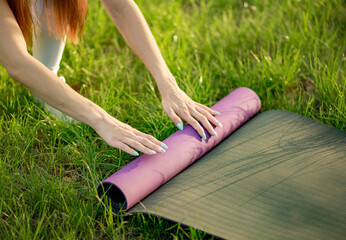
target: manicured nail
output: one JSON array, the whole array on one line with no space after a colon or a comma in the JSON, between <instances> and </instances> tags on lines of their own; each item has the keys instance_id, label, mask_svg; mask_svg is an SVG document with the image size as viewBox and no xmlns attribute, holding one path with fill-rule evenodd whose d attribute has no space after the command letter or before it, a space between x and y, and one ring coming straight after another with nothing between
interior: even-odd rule
<instances>
[{"instance_id":1,"label":"manicured nail","mask_svg":"<svg viewBox=\"0 0 346 240\"><path fill-rule=\"evenodd\" d=\"M139 156L139 153L135 151L133 151L133 155L138 156Z\"/></svg>"},{"instance_id":2,"label":"manicured nail","mask_svg":"<svg viewBox=\"0 0 346 240\"><path fill-rule=\"evenodd\" d=\"M223 125L219 122L215 123L220 127L223 127Z\"/></svg>"},{"instance_id":3,"label":"manicured nail","mask_svg":"<svg viewBox=\"0 0 346 240\"><path fill-rule=\"evenodd\" d=\"M158 150L159 152L164 153L166 152L163 148L159 147Z\"/></svg>"},{"instance_id":4,"label":"manicured nail","mask_svg":"<svg viewBox=\"0 0 346 240\"><path fill-rule=\"evenodd\" d=\"M162 143L161 145L163 148L168 149L168 146L166 144Z\"/></svg>"},{"instance_id":5,"label":"manicured nail","mask_svg":"<svg viewBox=\"0 0 346 240\"><path fill-rule=\"evenodd\" d=\"M156 152L152 150L149 150L148 153L151 154L156 154Z\"/></svg>"},{"instance_id":6,"label":"manicured nail","mask_svg":"<svg viewBox=\"0 0 346 240\"><path fill-rule=\"evenodd\" d=\"M182 123L179 122L177 125L177 127L179 130L183 130L183 126Z\"/></svg>"},{"instance_id":7,"label":"manicured nail","mask_svg":"<svg viewBox=\"0 0 346 240\"><path fill-rule=\"evenodd\" d=\"M214 111L215 114L220 115L221 113L217 111Z\"/></svg>"},{"instance_id":8,"label":"manicured nail","mask_svg":"<svg viewBox=\"0 0 346 240\"><path fill-rule=\"evenodd\" d=\"M202 136L205 141L206 139L206 134L203 132Z\"/></svg>"},{"instance_id":9,"label":"manicured nail","mask_svg":"<svg viewBox=\"0 0 346 240\"><path fill-rule=\"evenodd\" d=\"M212 132L215 137L218 138L218 135L214 129L213 132Z\"/></svg>"}]
</instances>

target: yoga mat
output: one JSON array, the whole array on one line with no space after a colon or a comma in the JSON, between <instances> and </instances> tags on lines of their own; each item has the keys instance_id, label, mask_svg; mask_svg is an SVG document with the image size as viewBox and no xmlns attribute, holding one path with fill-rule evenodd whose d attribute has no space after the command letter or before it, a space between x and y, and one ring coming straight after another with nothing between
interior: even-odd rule
<instances>
[{"instance_id":1,"label":"yoga mat","mask_svg":"<svg viewBox=\"0 0 346 240\"><path fill-rule=\"evenodd\" d=\"M127 210L158 188L202 156L220 142L232 132L243 124L260 110L260 101L256 93L247 88L238 88L224 98L212 107L215 110L221 112L221 115L216 117L223 125L223 127L216 127L215 130L219 137L211 137L206 130L207 140L202 140L195 130L189 125L185 126L183 131L178 131L163 141L169 147L165 154L147 155L142 155L120 170L103 181L98 187L98 191L101 198L105 193L111 201L113 211L117 213L121 210Z\"/></svg>"},{"instance_id":2,"label":"yoga mat","mask_svg":"<svg viewBox=\"0 0 346 240\"><path fill-rule=\"evenodd\" d=\"M319 123L315 121L290 112L274 110L259 114L233 133L215 148L157 190L129 211L133 213L143 213L157 215L173 221L188 225L222 238L229 239L346 239L346 133L334 128Z\"/></svg>"},{"instance_id":3,"label":"yoga mat","mask_svg":"<svg viewBox=\"0 0 346 240\"><path fill-rule=\"evenodd\" d=\"M212 108L223 113L216 118L226 127L216 129L220 138L209 137L205 143L189 125L182 131L178 131L164 141L170 147L165 155L141 156L104 181L98 188L100 196L107 195L111 200L113 210L116 214L121 209L126 210L130 213L140 213L156 215L181 224L190 226L218 237L228 239L346 239L346 133L293 113L277 110L264 112L244 123L259 110L260 103L256 94L249 89L240 88L230 94Z\"/></svg>"}]
</instances>

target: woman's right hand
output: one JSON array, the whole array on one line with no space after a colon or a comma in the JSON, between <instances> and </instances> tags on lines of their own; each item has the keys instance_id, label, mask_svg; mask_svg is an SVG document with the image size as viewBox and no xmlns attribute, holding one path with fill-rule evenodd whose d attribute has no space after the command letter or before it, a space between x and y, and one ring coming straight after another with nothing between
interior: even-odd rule
<instances>
[{"instance_id":1,"label":"woman's right hand","mask_svg":"<svg viewBox=\"0 0 346 240\"><path fill-rule=\"evenodd\" d=\"M105 119L101 120L95 130L104 140L106 143L112 147L120 149L134 156L138 156L139 155L138 151L142 152L146 154L155 154L158 152L165 153L164 147L165 149L169 148L163 143L158 140L152 136L141 132L122 122L109 115L105 117Z\"/></svg>"}]
</instances>

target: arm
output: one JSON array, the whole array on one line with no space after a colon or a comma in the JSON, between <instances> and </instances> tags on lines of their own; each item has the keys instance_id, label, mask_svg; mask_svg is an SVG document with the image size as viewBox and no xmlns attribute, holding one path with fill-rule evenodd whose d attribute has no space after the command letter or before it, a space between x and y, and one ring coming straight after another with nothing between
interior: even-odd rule
<instances>
[{"instance_id":1,"label":"arm","mask_svg":"<svg viewBox=\"0 0 346 240\"><path fill-rule=\"evenodd\" d=\"M210 123L219 126L223 126L212 116L218 113L203 105L192 101L178 86L173 76L167 66L161 54L153 36L141 12L133 0L101 0L111 18L128 44L136 54L144 63L151 73L157 84L162 97L162 104L166 112L175 124L182 123L181 118L183 119L195 128L202 138L205 132L198 122L201 122L211 135L216 135Z\"/></svg>"},{"instance_id":2,"label":"arm","mask_svg":"<svg viewBox=\"0 0 346 240\"><path fill-rule=\"evenodd\" d=\"M137 155L131 147L136 149L145 153L154 153L149 150L159 150L162 143L151 136L147 135L136 130L112 117L101 108L76 92L66 84L62 82L59 78L27 52L26 44L21 31L6 1L0 0L0 30L1 34L0 43L0 61L4 66L12 77L26 86L37 96L45 102L72 117L92 127L110 146L119 148L133 155Z\"/></svg>"}]
</instances>

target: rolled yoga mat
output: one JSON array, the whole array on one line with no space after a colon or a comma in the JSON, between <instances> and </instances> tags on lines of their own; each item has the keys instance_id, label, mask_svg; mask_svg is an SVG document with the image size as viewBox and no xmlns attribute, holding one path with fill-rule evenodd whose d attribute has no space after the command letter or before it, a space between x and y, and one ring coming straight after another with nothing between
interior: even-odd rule
<instances>
[{"instance_id":1,"label":"rolled yoga mat","mask_svg":"<svg viewBox=\"0 0 346 240\"><path fill-rule=\"evenodd\" d=\"M123 210L128 210L138 202L175 176L184 169L202 156L259 111L260 107L260 101L256 93L247 88L238 88L213 106L212 109L221 112L221 115L217 116L218 121L222 123L223 127L216 127L215 130L219 137L211 137L206 130L207 140L202 140L198 133L189 125L185 126L183 131L178 131L163 141L168 147L165 154L147 155L142 155L120 170L106 179L99 185L98 189L100 196L103 196L105 191L111 202L114 213Z\"/></svg>"},{"instance_id":2,"label":"rolled yoga mat","mask_svg":"<svg viewBox=\"0 0 346 240\"><path fill-rule=\"evenodd\" d=\"M258 103L258 99L251 90L242 88L236 90L225 98L232 97L232 102L224 103L225 108L221 115L233 112L229 120L218 118L225 126L228 121L228 129L225 135L234 132L201 158L199 155L198 148L204 149L204 145L192 150L199 159L128 211L132 213L142 213L160 216L175 222L187 225L225 239L346 239L346 133L293 113L275 110L262 113L256 116L235 131L236 123L242 123L249 117L246 113ZM123 190L111 187L108 196L113 197L119 206L116 193ZM185 146L189 141L182 140L178 145ZM143 177L142 181L151 174L149 170ZM137 164L126 171L135 171ZM207 144L199 141L199 137L194 134L198 143ZM180 164L180 158L184 156L180 154L176 161ZM114 186L106 182L106 187ZM219 132L224 129L215 128ZM186 133L188 139L191 133ZM213 136L209 141L214 140Z\"/></svg>"}]
</instances>

